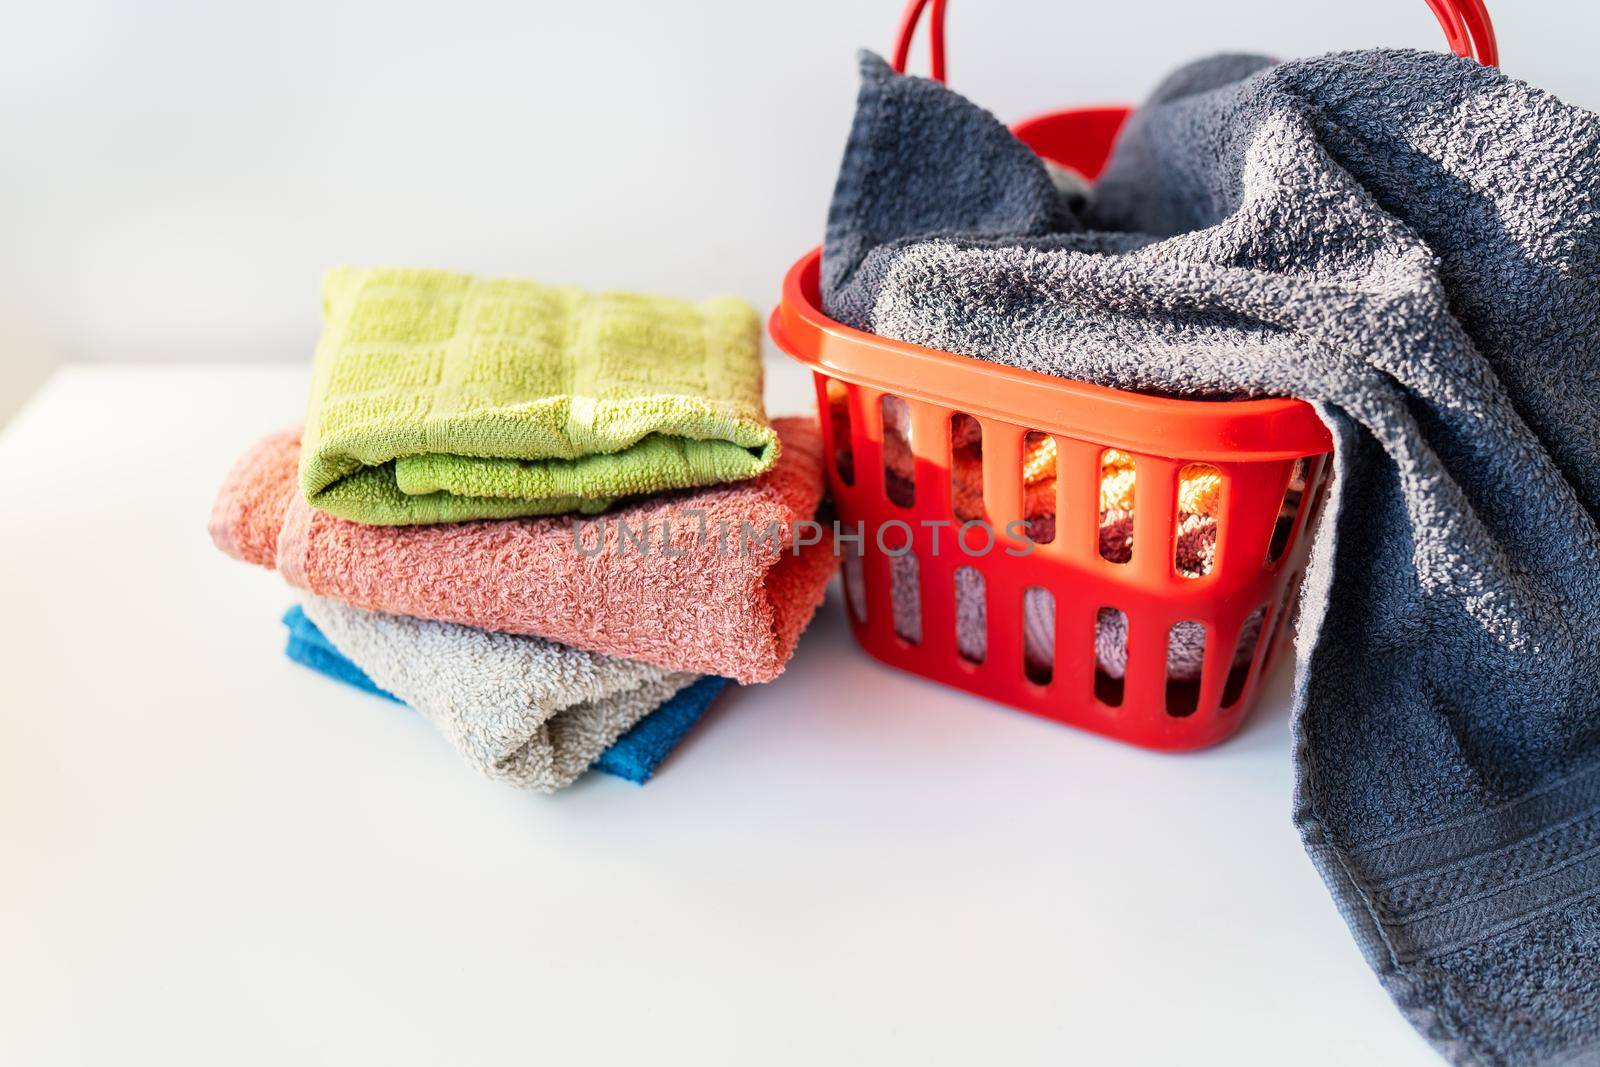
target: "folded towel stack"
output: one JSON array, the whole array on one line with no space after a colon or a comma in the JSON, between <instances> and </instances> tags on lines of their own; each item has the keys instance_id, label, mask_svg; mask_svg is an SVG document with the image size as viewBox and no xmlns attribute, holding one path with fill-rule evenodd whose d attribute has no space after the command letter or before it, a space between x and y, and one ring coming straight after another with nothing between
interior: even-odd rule
<instances>
[{"instance_id":1,"label":"folded towel stack","mask_svg":"<svg viewBox=\"0 0 1600 1067\"><path fill-rule=\"evenodd\" d=\"M546 793L569 784L591 767L642 783L686 733L729 679L754 684L781 674L833 571L831 546L802 543L796 528L817 513L824 490L820 441L811 419L767 420L762 403L758 315L742 301L721 297L697 303L416 270L338 270L324 284L325 321L304 428L270 434L240 458L220 491L210 523L214 543L235 558L278 571L303 599L287 616L289 658L355 687L408 704L429 719L473 767L489 777Z\"/></svg>"}]
</instances>

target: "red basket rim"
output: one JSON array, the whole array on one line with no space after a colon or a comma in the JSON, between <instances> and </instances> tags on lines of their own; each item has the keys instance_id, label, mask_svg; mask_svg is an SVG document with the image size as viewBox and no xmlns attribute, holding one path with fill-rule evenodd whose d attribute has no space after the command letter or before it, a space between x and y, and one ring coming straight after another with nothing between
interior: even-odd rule
<instances>
[{"instance_id":1,"label":"red basket rim","mask_svg":"<svg viewBox=\"0 0 1600 1067\"><path fill-rule=\"evenodd\" d=\"M786 273L780 302L768 321L772 338L786 353L829 377L977 416L1105 446L1178 460L1264 461L1299 458L1332 451L1332 436L1311 405L1301 400L1272 398L1231 401L1204 401L1152 396L1050 376L904 342L854 329L827 317L820 308L819 281L821 247L806 252Z\"/></svg>"}]
</instances>

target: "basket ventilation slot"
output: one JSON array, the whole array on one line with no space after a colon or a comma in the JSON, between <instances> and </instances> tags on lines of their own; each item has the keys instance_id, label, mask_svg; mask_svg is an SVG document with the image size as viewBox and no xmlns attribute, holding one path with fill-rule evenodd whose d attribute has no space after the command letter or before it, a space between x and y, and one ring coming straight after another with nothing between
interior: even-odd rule
<instances>
[{"instance_id":1,"label":"basket ventilation slot","mask_svg":"<svg viewBox=\"0 0 1600 1067\"><path fill-rule=\"evenodd\" d=\"M1054 650L1056 627L1056 600L1052 591L1039 585L1025 589L1023 597L1023 666L1026 677L1035 684L1044 685L1051 681L1054 670Z\"/></svg>"},{"instance_id":2,"label":"basket ventilation slot","mask_svg":"<svg viewBox=\"0 0 1600 1067\"><path fill-rule=\"evenodd\" d=\"M987 653L987 615L985 579L981 571L971 566L961 566L954 571L954 587L957 649L960 656L972 663L983 663Z\"/></svg>"},{"instance_id":3,"label":"basket ventilation slot","mask_svg":"<svg viewBox=\"0 0 1600 1067\"><path fill-rule=\"evenodd\" d=\"M1095 695L1100 702L1110 707L1121 707L1124 695L1124 677L1128 631L1127 617L1120 609L1103 607L1097 612L1093 653L1095 660Z\"/></svg>"}]
</instances>

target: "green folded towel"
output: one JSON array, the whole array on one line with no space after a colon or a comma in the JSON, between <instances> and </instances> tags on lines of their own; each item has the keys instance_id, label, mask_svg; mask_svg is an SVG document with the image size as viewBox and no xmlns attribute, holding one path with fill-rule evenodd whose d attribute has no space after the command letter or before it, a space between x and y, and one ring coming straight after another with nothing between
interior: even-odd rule
<instances>
[{"instance_id":1,"label":"green folded towel","mask_svg":"<svg viewBox=\"0 0 1600 1067\"><path fill-rule=\"evenodd\" d=\"M485 279L434 270L337 269L324 279L324 333L317 349L300 469L300 486L312 507L368 524L398 525L602 510L620 497L752 478L774 465L780 444L762 409L758 316L746 302L724 296L697 303L622 293L594 293L526 281Z\"/></svg>"}]
</instances>

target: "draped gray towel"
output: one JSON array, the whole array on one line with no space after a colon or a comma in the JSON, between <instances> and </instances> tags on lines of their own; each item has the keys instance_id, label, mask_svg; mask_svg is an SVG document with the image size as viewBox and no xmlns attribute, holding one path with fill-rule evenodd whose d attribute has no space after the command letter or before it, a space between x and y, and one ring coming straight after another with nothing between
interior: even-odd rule
<instances>
[{"instance_id":1,"label":"draped gray towel","mask_svg":"<svg viewBox=\"0 0 1600 1067\"><path fill-rule=\"evenodd\" d=\"M1335 437L1337 475L1304 586L1294 694L1295 819L1310 854L1371 964L1403 1012L1445 1056L1461 1064L1600 1063L1600 392L1600 118L1489 68L1445 54L1368 50L1284 63L1236 55L1203 60L1173 74L1125 127L1108 169L1087 202L1060 198L1044 165L991 116L940 85L896 74L866 55L861 94L829 218L823 275L825 309L843 322L906 341L1104 385L1190 396L1293 395L1312 401Z\"/></svg>"}]
</instances>

